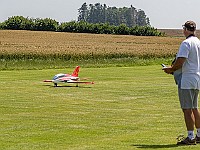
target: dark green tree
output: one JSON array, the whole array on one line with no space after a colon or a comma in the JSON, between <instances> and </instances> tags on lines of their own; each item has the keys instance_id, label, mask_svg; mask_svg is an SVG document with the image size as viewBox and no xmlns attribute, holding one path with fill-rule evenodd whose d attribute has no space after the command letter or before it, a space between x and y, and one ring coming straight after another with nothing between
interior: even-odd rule
<instances>
[{"instance_id":1,"label":"dark green tree","mask_svg":"<svg viewBox=\"0 0 200 150\"><path fill-rule=\"evenodd\" d=\"M107 21L110 25L114 25L118 26L121 24L125 24L129 27L136 26L136 25L143 26L150 25L150 21L148 17L147 19L145 12L144 11L140 9L138 10L131 5L131 7L130 8L126 7L121 8L113 7L107 7L106 4L102 5L99 3L93 4L89 4L89 8L85 2L79 10L78 22L79 21L86 21L90 23L107 23Z\"/></svg>"},{"instance_id":2,"label":"dark green tree","mask_svg":"<svg viewBox=\"0 0 200 150\"><path fill-rule=\"evenodd\" d=\"M116 27L115 30L115 34L126 35L130 34L129 33L129 29L125 24L121 24L121 25Z\"/></svg>"},{"instance_id":3,"label":"dark green tree","mask_svg":"<svg viewBox=\"0 0 200 150\"><path fill-rule=\"evenodd\" d=\"M136 16L136 24L139 26L144 26L149 25L149 21L147 24L147 18L145 12L143 10L139 9Z\"/></svg>"},{"instance_id":4,"label":"dark green tree","mask_svg":"<svg viewBox=\"0 0 200 150\"><path fill-rule=\"evenodd\" d=\"M115 7L108 7L107 10L107 22L111 25L115 25L116 26L120 24L119 10Z\"/></svg>"},{"instance_id":5,"label":"dark green tree","mask_svg":"<svg viewBox=\"0 0 200 150\"><path fill-rule=\"evenodd\" d=\"M81 8L78 9L79 16L78 17L78 21L87 21L88 17L88 7L86 3L84 3Z\"/></svg>"},{"instance_id":6,"label":"dark green tree","mask_svg":"<svg viewBox=\"0 0 200 150\"><path fill-rule=\"evenodd\" d=\"M28 30L32 29L33 23L32 19L26 18L22 16L11 16L13 17L9 17L8 20L7 20L2 24L2 28L6 29L19 30Z\"/></svg>"},{"instance_id":7,"label":"dark green tree","mask_svg":"<svg viewBox=\"0 0 200 150\"><path fill-rule=\"evenodd\" d=\"M137 14L136 7L135 9L132 5L130 6L132 7L128 8L127 9L124 13L125 17L126 15L126 20L127 22L126 23L128 27L132 27L136 25L136 12Z\"/></svg>"},{"instance_id":8,"label":"dark green tree","mask_svg":"<svg viewBox=\"0 0 200 150\"><path fill-rule=\"evenodd\" d=\"M55 20L48 18L43 19L37 18L38 19L34 19L34 23L33 30L42 31L56 31L59 23Z\"/></svg>"}]
</instances>

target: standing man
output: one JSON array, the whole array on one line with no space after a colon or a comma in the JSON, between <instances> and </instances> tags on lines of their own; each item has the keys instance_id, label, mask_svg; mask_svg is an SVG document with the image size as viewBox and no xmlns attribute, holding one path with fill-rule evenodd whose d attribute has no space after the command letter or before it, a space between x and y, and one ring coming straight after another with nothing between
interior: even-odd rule
<instances>
[{"instance_id":1,"label":"standing man","mask_svg":"<svg viewBox=\"0 0 200 150\"><path fill-rule=\"evenodd\" d=\"M198 97L200 86L200 41L195 35L196 26L195 22L191 21L187 21L183 26L183 34L184 34L186 38L181 44L174 63L173 63L171 67L169 67L163 68L164 72L168 74L173 74L176 82L178 86L178 94L180 102L181 107L183 111L186 127L188 132L188 136L184 139L183 140L178 142L177 145L195 145L196 143L200 143L200 112L198 109ZM197 133L195 137L194 133L194 128L196 127Z\"/></svg>"}]
</instances>

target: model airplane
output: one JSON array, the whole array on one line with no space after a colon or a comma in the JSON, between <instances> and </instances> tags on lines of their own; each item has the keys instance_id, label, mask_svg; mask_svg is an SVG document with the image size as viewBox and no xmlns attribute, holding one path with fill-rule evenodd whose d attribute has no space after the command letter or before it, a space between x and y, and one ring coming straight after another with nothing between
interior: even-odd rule
<instances>
[{"instance_id":1,"label":"model airplane","mask_svg":"<svg viewBox=\"0 0 200 150\"><path fill-rule=\"evenodd\" d=\"M57 83L75 83L78 88L78 84L84 84L82 83L87 84L94 84L94 82L88 82L80 81L80 78L78 76L80 66L76 66L76 67L72 74L62 74L64 73L57 74L54 76L52 80L44 80L44 82L53 82L55 87L59 84Z\"/></svg>"}]
</instances>

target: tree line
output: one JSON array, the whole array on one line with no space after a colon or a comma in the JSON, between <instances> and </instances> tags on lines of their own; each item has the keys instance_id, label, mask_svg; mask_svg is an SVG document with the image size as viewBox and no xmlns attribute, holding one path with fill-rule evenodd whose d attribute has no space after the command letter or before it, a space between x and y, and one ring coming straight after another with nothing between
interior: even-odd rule
<instances>
[{"instance_id":1,"label":"tree line","mask_svg":"<svg viewBox=\"0 0 200 150\"><path fill-rule=\"evenodd\" d=\"M154 28L149 26L139 26L129 27L125 24L120 24L119 26L111 25L108 23L91 23L83 21L76 21L66 22L60 23L55 20L48 18L43 19L39 18L33 19L35 18L26 18L22 16L11 16L13 17L9 17L5 22L0 23L0 29L22 30L45 31L68 32L83 33L107 34L116 34L127 35L148 36L162 36L165 34L163 33L158 31Z\"/></svg>"},{"instance_id":2,"label":"tree line","mask_svg":"<svg viewBox=\"0 0 200 150\"><path fill-rule=\"evenodd\" d=\"M35 18L26 18L22 16L13 16L11 17L10 17L5 21L1 23L0 24L0 28L3 29L20 30L28 30L45 31L56 31L59 24L57 21L49 18L42 19L40 18L33 19Z\"/></svg>"},{"instance_id":3,"label":"tree line","mask_svg":"<svg viewBox=\"0 0 200 150\"><path fill-rule=\"evenodd\" d=\"M119 8L115 7L110 7L105 4L96 3L95 5L91 4L87 5L87 3L84 3L78 10L79 14L78 19L78 21L83 21L91 23L108 23L111 25L113 25L118 26L122 24L126 24L128 27L139 26L150 26L150 20L146 15L144 11L140 9L138 10L134 7L131 5L132 6L128 8L128 7Z\"/></svg>"}]
</instances>

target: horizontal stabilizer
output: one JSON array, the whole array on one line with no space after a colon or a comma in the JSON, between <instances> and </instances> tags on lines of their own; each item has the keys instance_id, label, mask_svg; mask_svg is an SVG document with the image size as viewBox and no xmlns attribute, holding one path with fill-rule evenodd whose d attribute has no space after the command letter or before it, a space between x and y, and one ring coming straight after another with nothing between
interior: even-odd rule
<instances>
[{"instance_id":1,"label":"horizontal stabilizer","mask_svg":"<svg viewBox=\"0 0 200 150\"><path fill-rule=\"evenodd\" d=\"M45 80L42 82L54 82L51 80Z\"/></svg>"},{"instance_id":2,"label":"horizontal stabilizer","mask_svg":"<svg viewBox=\"0 0 200 150\"><path fill-rule=\"evenodd\" d=\"M94 84L94 82L87 82L75 81L69 81L66 83L71 83L84 84Z\"/></svg>"}]
</instances>

